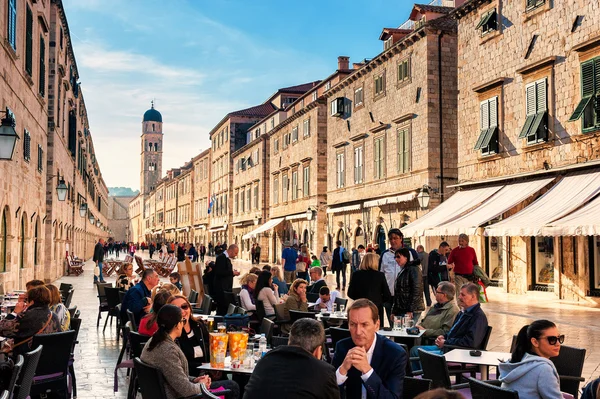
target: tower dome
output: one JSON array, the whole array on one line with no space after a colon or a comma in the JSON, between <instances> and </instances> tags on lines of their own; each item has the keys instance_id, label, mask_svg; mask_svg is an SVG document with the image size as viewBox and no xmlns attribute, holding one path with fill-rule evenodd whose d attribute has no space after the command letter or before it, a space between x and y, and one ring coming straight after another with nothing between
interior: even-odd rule
<instances>
[{"instance_id":1,"label":"tower dome","mask_svg":"<svg viewBox=\"0 0 600 399\"><path fill-rule=\"evenodd\" d=\"M151 121L158 122L162 123L162 117L161 113L157 111L154 107L154 103L152 101L152 104L151 109L147 110L144 114L143 118L143 122L147 122Z\"/></svg>"}]
</instances>

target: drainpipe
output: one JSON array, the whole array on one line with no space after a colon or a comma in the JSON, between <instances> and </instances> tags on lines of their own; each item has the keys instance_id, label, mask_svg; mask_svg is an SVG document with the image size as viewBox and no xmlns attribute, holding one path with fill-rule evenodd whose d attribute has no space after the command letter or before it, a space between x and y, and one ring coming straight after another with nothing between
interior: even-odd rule
<instances>
[{"instance_id":1,"label":"drainpipe","mask_svg":"<svg viewBox=\"0 0 600 399\"><path fill-rule=\"evenodd\" d=\"M440 190L439 188L441 202L445 201L444 200L444 172L443 163L444 159L443 142L443 113L442 80L442 44L441 40L444 32L440 32L438 36L438 85L439 107L439 141L440 157L439 155L440 163L440 173L439 177L440 183Z\"/></svg>"}]
</instances>

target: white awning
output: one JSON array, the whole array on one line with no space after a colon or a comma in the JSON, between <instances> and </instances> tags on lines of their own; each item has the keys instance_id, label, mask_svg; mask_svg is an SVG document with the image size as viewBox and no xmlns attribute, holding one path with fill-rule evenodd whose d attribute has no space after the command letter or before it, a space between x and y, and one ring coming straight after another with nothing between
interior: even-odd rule
<instances>
[{"instance_id":1,"label":"white awning","mask_svg":"<svg viewBox=\"0 0 600 399\"><path fill-rule=\"evenodd\" d=\"M342 213L340 212L356 211L361 209L361 205L359 204L355 204L357 205L351 205L339 207L331 207L327 208L326 212L327 214Z\"/></svg>"},{"instance_id":2,"label":"white awning","mask_svg":"<svg viewBox=\"0 0 600 399\"><path fill-rule=\"evenodd\" d=\"M555 178L546 178L548 179L537 180L506 185L488 200L472 211L457 219L453 220L449 223L440 225L424 232L426 236L456 235L463 233L470 235L474 235L479 227L499 216L517 205L549 184Z\"/></svg>"},{"instance_id":3,"label":"white awning","mask_svg":"<svg viewBox=\"0 0 600 399\"><path fill-rule=\"evenodd\" d=\"M547 192L527 207L505 220L485 228L485 235L492 236L537 236L542 235L542 230L544 226L570 213L588 201L600 192L600 172L591 172L593 173L567 175Z\"/></svg>"},{"instance_id":4,"label":"white awning","mask_svg":"<svg viewBox=\"0 0 600 399\"><path fill-rule=\"evenodd\" d=\"M259 234L269 230L273 228L278 225L278 224L284 220L284 218L275 218L277 219L272 219L250 232L242 236L242 239L247 239L252 238L258 235Z\"/></svg>"},{"instance_id":5,"label":"white awning","mask_svg":"<svg viewBox=\"0 0 600 399\"><path fill-rule=\"evenodd\" d=\"M306 213L307 212L303 213L287 216L286 215L285 220L293 220L306 219Z\"/></svg>"},{"instance_id":6,"label":"white awning","mask_svg":"<svg viewBox=\"0 0 600 399\"><path fill-rule=\"evenodd\" d=\"M226 230L226 227L224 226L220 226L218 227L213 227L209 229L209 232L215 232L222 231Z\"/></svg>"},{"instance_id":7,"label":"white awning","mask_svg":"<svg viewBox=\"0 0 600 399\"><path fill-rule=\"evenodd\" d=\"M466 212L477 206L500 190L503 186L490 187L468 190L458 192L428 213L422 217L400 229L406 237L422 236L426 230L448 222L461 216Z\"/></svg>"},{"instance_id":8,"label":"white awning","mask_svg":"<svg viewBox=\"0 0 600 399\"><path fill-rule=\"evenodd\" d=\"M597 197L583 207L572 213L562 218L550 223L542 228L542 235L547 236L564 236L587 235L600 235L600 197Z\"/></svg>"},{"instance_id":9,"label":"white awning","mask_svg":"<svg viewBox=\"0 0 600 399\"><path fill-rule=\"evenodd\" d=\"M403 202L407 202L413 200L416 196L416 192L410 192L410 193L399 195L392 196L364 202L363 206L366 208L394 204Z\"/></svg>"},{"instance_id":10,"label":"white awning","mask_svg":"<svg viewBox=\"0 0 600 399\"><path fill-rule=\"evenodd\" d=\"M197 229L202 229L202 230L206 229L206 225L204 224L197 224L199 225L195 225L194 228Z\"/></svg>"}]
</instances>

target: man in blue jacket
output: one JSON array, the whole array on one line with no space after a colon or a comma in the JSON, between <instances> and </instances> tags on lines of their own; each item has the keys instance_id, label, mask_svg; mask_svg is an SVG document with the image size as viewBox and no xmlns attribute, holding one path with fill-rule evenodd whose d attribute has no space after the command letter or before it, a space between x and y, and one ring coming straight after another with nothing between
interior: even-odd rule
<instances>
[{"instance_id":1,"label":"man in blue jacket","mask_svg":"<svg viewBox=\"0 0 600 399\"><path fill-rule=\"evenodd\" d=\"M363 298L354 302L348 310L348 321L351 337L342 340L337 343L332 363L336 370L336 378L342 398L351 399L367 398L372 399L398 399L403 397L403 384L407 359L407 354L401 346L386 338L376 333L380 327L378 310L376 305L367 299Z\"/></svg>"},{"instance_id":2,"label":"man in blue jacket","mask_svg":"<svg viewBox=\"0 0 600 399\"><path fill-rule=\"evenodd\" d=\"M130 310L134 315L136 322L138 325L142 317L149 312L152 306L151 295L151 290L159 283L159 275L152 269L145 269L141 276L142 280L133 287L128 290L123 300L121 307L121 318L125 323L128 319L126 311Z\"/></svg>"}]
</instances>

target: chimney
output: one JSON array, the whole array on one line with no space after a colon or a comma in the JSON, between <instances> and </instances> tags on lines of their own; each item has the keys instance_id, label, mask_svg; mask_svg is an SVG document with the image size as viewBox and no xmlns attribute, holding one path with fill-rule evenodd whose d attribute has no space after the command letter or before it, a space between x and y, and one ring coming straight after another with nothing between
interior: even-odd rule
<instances>
[{"instance_id":1,"label":"chimney","mask_svg":"<svg viewBox=\"0 0 600 399\"><path fill-rule=\"evenodd\" d=\"M349 68L349 57L345 56L339 56L338 59L338 70L348 70Z\"/></svg>"}]
</instances>

